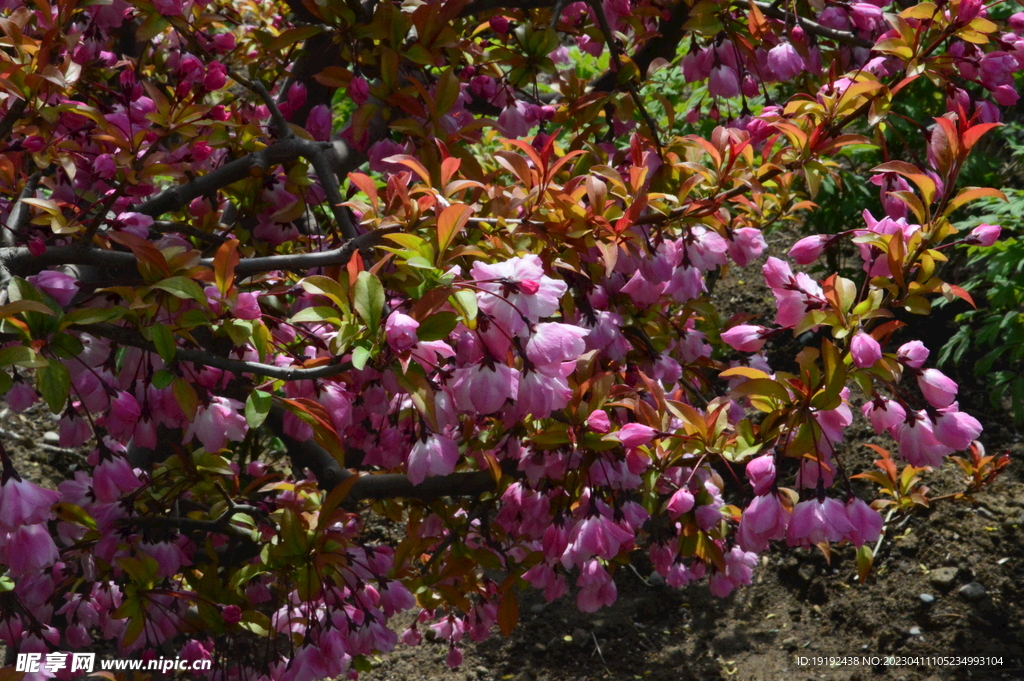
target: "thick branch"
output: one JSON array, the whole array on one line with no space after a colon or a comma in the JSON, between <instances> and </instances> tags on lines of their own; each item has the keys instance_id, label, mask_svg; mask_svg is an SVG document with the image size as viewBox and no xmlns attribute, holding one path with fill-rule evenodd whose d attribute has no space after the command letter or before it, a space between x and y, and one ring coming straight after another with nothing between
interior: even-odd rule
<instances>
[{"instance_id":1,"label":"thick branch","mask_svg":"<svg viewBox=\"0 0 1024 681\"><path fill-rule=\"evenodd\" d=\"M555 0L474 0L461 10L459 17L466 17L497 10L511 10L518 9L526 11L526 10L549 7L553 7L557 4Z\"/></svg>"},{"instance_id":2,"label":"thick branch","mask_svg":"<svg viewBox=\"0 0 1024 681\"><path fill-rule=\"evenodd\" d=\"M288 381L323 378L337 375L351 369L349 364L335 363L312 368L290 367L281 367L255 362L233 359L204 351L178 348L174 359L214 367L237 374L251 374L275 378ZM156 346L133 330L109 324L92 324L75 325L71 328L113 341L120 344L156 353Z\"/></svg>"},{"instance_id":3,"label":"thick branch","mask_svg":"<svg viewBox=\"0 0 1024 681\"><path fill-rule=\"evenodd\" d=\"M244 259L235 267L236 276L244 277L263 272L276 271L304 272L314 268L332 266L346 266L354 252L369 248L382 242L382 237L386 234L396 232L398 228L386 228L362 234L346 242L342 247L326 251L284 255L278 255ZM213 259L204 259L200 263L212 268Z\"/></svg>"},{"instance_id":4,"label":"thick branch","mask_svg":"<svg viewBox=\"0 0 1024 681\"><path fill-rule=\"evenodd\" d=\"M109 269L118 269L127 268L135 270L136 260L133 254L125 252L82 248L76 245L66 246L50 247L42 255L34 256L27 247L0 248L0 263L14 275L23 276L39 272L47 267L55 265L92 265Z\"/></svg>"},{"instance_id":5,"label":"thick branch","mask_svg":"<svg viewBox=\"0 0 1024 681\"><path fill-rule=\"evenodd\" d=\"M279 141L263 149L225 164L216 169L187 183L170 188L136 207L135 211L154 217L182 209L194 199L206 195L251 176L260 174L271 167L294 160L300 157L333 156L332 170L342 177L359 167L364 159L361 154L356 153L343 142L323 143L313 142L296 137L291 137Z\"/></svg>"},{"instance_id":6,"label":"thick branch","mask_svg":"<svg viewBox=\"0 0 1024 681\"><path fill-rule=\"evenodd\" d=\"M19 99L8 106L8 111L0 121L0 141L5 140L12 130L14 125L23 115L28 103L26 99Z\"/></svg>"},{"instance_id":7,"label":"thick branch","mask_svg":"<svg viewBox=\"0 0 1024 681\"><path fill-rule=\"evenodd\" d=\"M12 207L5 225L0 242L4 247L12 247L16 240L16 236L27 223L31 215L30 207L23 200L32 197L36 190L41 173L37 172L29 177L23 189Z\"/></svg>"}]
</instances>

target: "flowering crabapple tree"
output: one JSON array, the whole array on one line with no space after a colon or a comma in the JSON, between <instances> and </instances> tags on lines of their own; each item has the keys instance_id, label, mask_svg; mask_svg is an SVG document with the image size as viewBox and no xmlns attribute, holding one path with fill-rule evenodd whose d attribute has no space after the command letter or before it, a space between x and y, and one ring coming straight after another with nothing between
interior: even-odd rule
<instances>
[{"instance_id":1,"label":"flowering crabapple tree","mask_svg":"<svg viewBox=\"0 0 1024 681\"><path fill-rule=\"evenodd\" d=\"M461 664L460 642L511 631L518 619L518 592L528 585L591 612L616 601L615 573L640 554L674 587L700 581L720 597L749 582L759 554L776 541L796 546L854 545L863 579L886 511L928 503L919 476L961 450L972 493L1006 463L982 454L979 422L958 407L956 383L931 366L926 345L891 338L937 296L971 298L940 274L955 244L992 245L998 225L957 236L949 216L994 190L957 181L974 144L999 125L1000 108L1018 100L1013 75L1024 63L1024 15L974 0L913 3L716 1L392 0L0 0L0 216L3 220L0 388L16 413L41 400L59 419L63 447L89 446L88 462L52 491L25 479L0 447L0 634L9 651L50 653L116 646L119 656L209 658L214 678L294 681L358 675L372 656L429 636L447 646L449 666ZM847 150L874 146L885 161L873 170L884 210L848 233L802 238L787 252L769 253L763 229L799 220ZM764 260L761 270L778 308L772 318L721 314L709 292L725 269ZM838 451L857 399L876 430L896 441L871 471L849 470ZM934 117L921 122L923 160L889 157L891 125L913 88L930 93ZM859 255L857 270L812 277L805 268L831 247ZM418 615L400 632L391 617L412 608ZM66 677L46 668L25 678Z\"/></svg>"}]
</instances>

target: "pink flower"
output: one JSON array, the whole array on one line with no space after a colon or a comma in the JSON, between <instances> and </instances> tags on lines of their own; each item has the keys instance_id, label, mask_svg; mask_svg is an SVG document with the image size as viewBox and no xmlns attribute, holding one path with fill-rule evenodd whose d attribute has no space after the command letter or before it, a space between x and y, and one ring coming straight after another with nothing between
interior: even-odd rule
<instances>
[{"instance_id":1,"label":"pink flower","mask_svg":"<svg viewBox=\"0 0 1024 681\"><path fill-rule=\"evenodd\" d=\"M478 294L479 308L494 318L502 328L512 335L525 335L528 323L522 319L524 315L530 323L537 323L543 318L552 316L559 308L561 298L568 288L567 283L545 276L541 258L533 253L499 263L487 264L478 261L473 264L471 272L472 278L483 291Z\"/></svg>"},{"instance_id":2,"label":"pink flower","mask_svg":"<svg viewBox=\"0 0 1024 681\"><path fill-rule=\"evenodd\" d=\"M731 580L722 572L714 572L709 578L708 585L709 589L713 595L719 598L725 598L733 591L735 587Z\"/></svg>"},{"instance_id":3,"label":"pink flower","mask_svg":"<svg viewBox=\"0 0 1024 681\"><path fill-rule=\"evenodd\" d=\"M593 432L604 434L610 432L611 426L607 412L601 409L596 409L587 417L587 425Z\"/></svg>"},{"instance_id":4,"label":"pink flower","mask_svg":"<svg viewBox=\"0 0 1024 681\"><path fill-rule=\"evenodd\" d=\"M501 409L507 400L515 400L519 387L519 371L502 364L495 364L489 367L484 364L476 365L456 369L451 386L451 390L459 410L483 415L493 413Z\"/></svg>"},{"instance_id":5,"label":"pink flower","mask_svg":"<svg viewBox=\"0 0 1024 681\"><path fill-rule=\"evenodd\" d=\"M233 33L220 33L212 37L213 48L218 52L225 53L235 50L236 44L236 39Z\"/></svg>"},{"instance_id":6,"label":"pink flower","mask_svg":"<svg viewBox=\"0 0 1024 681\"><path fill-rule=\"evenodd\" d=\"M982 433L982 427L979 421L967 413L959 411L956 402L947 408L938 410L933 432L936 440L956 450L964 450Z\"/></svg>"},{"instance_id":7,"label":"pink flower","mask_svg":"<svg viewBox=\"0 0 1024 681\"><path fill-rule=\"evenodd\" d=\"M137 545L141 551L155 559L158 563L157 577L161 579L173 577L178 574L182 566L191 566L191 562L178 544L170 541L163 541L154 543L141 542Z\"/></svg>"},{"instance_id":8,"label":"pink flower","mask_svg":"<svg viewBox=\"0 0 1024 681\"><path fill-rule=\"evenodd\" d=\"M846 506L846 514L852 528L847 537L855 546L859 547L866 543L876 542L880 535L884 522L880 514L861 499L855 497Z\"/></svg>"},{"instance_id":9,"label":"pink flower","mask_svg":"<svg viewBox=\"0 0 1024 681\"><path fill-rule=\"evenodd\" d=\"M93 434L92 428L87 420L80 417L76 412L66 412L61 418L59 422L59 443L61 447L78 447L85 443Z\"/></svg>"},{"instance_id":10,"label":"pink flower","mask_svg":"<svg viewBox=\"0 0 1024 681\"><path fill-rule=\"evenodd\" d=\"M183 12L183 0L153 0L153 5L162 16L180 16Z\"/></svg>"},{"instance_id":11,"label":"pink flower","mask_svg":"<svg viewBox=\"0 0 1024 681\"><path fill-rule=\"evenodd\" d=\"M713 97L718 97L731 98L740 95L740 85L737 73L732 67L725 65L719 65L711 69L708 91Z\"/></svg>"},{"instance_id":12,"label":"pink flower","mask_svg":"<svg viewBox=\"0 0 1024 681\"><path fill-rule=\"evenodd\" d=\"M100 179L111 179L116 176L117 168L116 164L111 154L99 154L93 162L93 170Z\"/></svg>"},{"instance_id":13,"label":"pink flower","mask_svg":"<svg viewBox=\"0 0 1024 681\"><path fill-rule=\"evenodd\" d=\"M798 240L789 250L789 256L797 263L803 265L811 264L820 257L824 249L831 239L830 235L813 235Z\"/></svg>"},{"instance_id":14,"label":"pink flower","mask_svg":"<svg viewBox=\"0 0 1024 681\"><path fill-rule=\"evenodd\" d=\"M236 605L227 605L222 611L222 617L224 622L229 625L238 624L242 618L242 611L240 607Z\"/></svg>"},{"instance_id":15,"label":"pink flower","mask_svg":"<svg viewBox=\"0 0 1024 681\"><path fill-rule=\"evenodd\" d=\"M149 235L149 229L155 222L151 216L136 212L126 212L117 215L116 220L121 226L122 230L144 239L148 239Z\"/></svg>"},{"instance_id":16,"label":"pink flower","mask_svg":"<svg viewBox=\"0 0 1024 681\"><path fill-rule=\"evenodd\" d=\"M725 574L733 586L737 587L750 584L752 580L753 569L757 564L757 557L756 553L743 550L739 547L735 546L725 555L726 565L726 569Z\"/></svg>"},{"instance_id":17,"label":"pink flower","mask_svg":"<svg viewBox=\"0 0 1024 681\"><path fill-rule=\"evenodd\" d=\"M459 667L462 663L463 659L463 654L460 648L452 644L449 649L446 659L446 665L452 669Z\"/></svg>"},{"instance_id":18,"label":"pink flower","mask_svg":"<svg viewBox=\"0 0 1024 681\"><path fill-rule=\"evenodd\" d=\"M369 86L367 81L361 77L355 77L350 81L347 92L350 99L358 106L363 104L369 99Z\"/></svg>"},{"instance_id":19,"label":"pink flower","mask_svg":"<svg viewBox=\"0 0 1024 681\"><path fill-rule=\"evenodd\" d=\"M451 438L436 434L431 434L425 439L418 439L409 454L407 472L409 479L413 484L418 485L429 475L446 475L453 472L459 458L459 451L458 444Z\"/></svg>"},{"instance_id":20,"label":"pink flower","mask_svg":"<svg viewBox=\"0 0 1024 681\"><path fill-rule=\"evenodd\" d=\"M786 536L788 545L814 545L823 541L838 542L855 529L847 517L845 506L836 499L826 498L823 503L813 499L798 503L793 511Z\"/></svg>"},{"instance_id":21,"label":"pink flower","mask_svg":"<svg viewBox=\"0 0 1024 681\"><path fill-rule=\"evenodd\" d=\"M1001 232L1001 227L997 225L986 224L982 224L972 230L969 236L965 239L966 243L983 247L989 247L995 244L999 237Z\"/></svg>"},{"instance_id":22,"label":"pink flower","mask_svg":"<svg viewBox=\"0 0 1024 681\"><path fill-rule=\"evenodd\" d=\"M721 339L736 350L743 352L757 352L761 350L765 344L767 335L770 331L763 326L751 325L739 325L729 329L721 334Z\"/></svg>"},{"instance_id":23,"label":"pink flower","mask_svg":"<svg viewBox=\"0 0 1024 681\"><path fill-rule=\"evenodd\" d=\"M803 59L790 42L782 42L771 49L768 53L768 66L780 81L789 81L805 70L806 65Z\"/></svg>"},{"instance_id":24,"label":"pink flower","mask_svg":"<svg viewBox=\"0 0 1024 681\"><path fill-rule=\"evenodd\" d=\"M50 270L46 270L36 275L28 277L27 280L39 289L51 297L62 307L69 305L81 286L76 279L66 274Z\"/></svg>"},{"instance_id":25,"label":"pink flower","mask_svg":"<svg viewBox=\"0 0 1024 681\"><path fill-rule=\"evenodd\" d=\"M105 425L108 433L112 438L125 443L131 438L137 423L141 415L141 407L133 395L127 392L121 391L110 402L110 410L106 418Z\"/></svg>"},{"instance_id":26,"label":"pink flower","mask_svg":"<svg viewBox=\"0 0 1024 681\"><path fill-rule=\"evenodd\" d=\"M203 82L203 88L209 92L214 92L224 87L227 81L227 69L222 63L215 61L208 66Z\"/></svg>"},{"instance_id":27,"label":"pink flower","mask_svg":"<svg viewBox=\"0 0 1024 681\"><path fill-rule=\"evenodd\" d=\"M775 460L773 454L765 454L750 461L746 467L746 475L752 486L756 495L763 495L768 493L771 489L776 477Z\"/></svg>"},{"instance_id":28,"label":"pink flower","mask_svg":"<svg viewBox=\"0 0 1024 681\"><path fill-rule=\"evenodd\" d=\"M790 513L781 503L777 494L768 494L755 497L743 512L737 534L737 540L742 548L749 551L762 551L766 549L770 540L780 540L784 538L790 519Z\"/></svg>"},{"instance_id":29,"label":"pink flower","mask_svg":"<svg viewBox=\"0 0 1024 681\"><path fill-rule=\"evenodd\" d=\"M729 243L729 254L737 265L744 267L762 254L767 245L762 232L754 228L740 228L733 231L732 239Z\"/></svg>"},{"instance_id":30,"label":"pink flower","mask_svg":"<svg viewBox=\"0 0 1024 681\"><path fill-rule=\"evenodd\" d=\"M330 109L324 104L319 104L311 109L306 122L306 128L315 141L329 141L332 130L332 121Z\"/></svg>"},{"instance_id":31,"label":"pink flower","mask_svg":"<svg viewBox=\"0 0 1024 681\"><path fill-rule=\"evenodd\" d=\"M871 421L873 429L879 434L897 427L906 419L906 411L896 400L878 399L863 404L862 413Z\"/></svg>"},{"instance_id":32,"label":"pink flower","mask_svg":"<svg viewBox=\"0 0 1024 681\"><path fill-rule=\"evenodd\" d=\"M509 21L505 16L497 15L490 18L489 22L491 29L500 35L506 35L509 29Z\"/></svg>"},{"instance_id":33,"label":"pink flower","mask_svg":"<svg viewBox=\"0 0 1024 681\"><path fill-rule=\"evenodd\" d=\"M583 565L576 583L580 590L577 596L577 607L582 612L596 612L600 607L613 605L617 597L617 589L609 574L596 560L589 560Z\"/></svg>"},{"instance_id":34,"label":"pink flower","mask_svg":"<svg viewBox=\"0 0 1024 681\"><path fill-rule=\"evenodd\" d=\"M56 491L44 489L31 482L12 476L0 488L0 529L13 530L24 525L31 525L44 522L49 516L51 507L60 500L60 494Z\"/></svg>"},{"instance_id":35,"label":"pink flower","mask_svg":"<svg viewBox=\"0 0 1024 681\"><path fill-rule=\"evenodd\" d=\"M21 413L27 409L38 401L38 396L36 390L30 385L24 381L18 380L13 385L7 393L5 397L7 404L14 413Z\"/></svg>"},{"instance_id":36,"label":"pink flower","mask_svg":"<svg viewBox=\"0 0 1024 681\"><path fill-rule=\"evenodd\" d=\"M895 437L899 445L900 455L910 464L918 468L931 467L936 468L942 465L944 456L951 454L954 450L936 439L933 431L934 425L924 411L908 414L907 420L898 427Z\"/></svg>"},{"instance_id":37,"label":"pink flower","mask_svg":"<svg viewBox=\"0 0 1024 681\"><path fill-rule=\"evenodd\" d=\"M685 487L680 487L672 496L667 503L666 509L673 520L677 519L682 515L688 512L694 507L695 501L692 493Z\"/></svg>"},{"instance_id":38,"label":"pink flower","mask_svg":"<svg viewBox=\"0 0 1024 681\"><path fill-rule=\"evenodd\" d=\"M949 406L955 399L958 389L957 384L937 369L925 369L917 378L919 387L926 400L934 407L941 408Z\"/></svg>"},{"instance_id":39,"label":"pink flower","mask_svg":"<svg viewBox=\"0 0 1024 681\"><path fill-rule=\"evenodd\" d=\"M615 557L623 545L629 545L635 536L621 527L610 518L600 514L585 517L573 527L569 537L569 545L561 559L563 566L567 568L581 564L594 556L608 560Z\"/></svg>"},{"instance_id":40,"label":"pink flower","mask_svg":"<svg viewBox=\"0 0 1024 681\"><path fill-rule=\"evenodd\" d=\"M411 317L395 310L388 318L385 325L385 336L390 347L397 353L402 353L414 346L418 340L416 331L420 323Z\"/></svg>"},{"instance_id":41,"label":"pink flower","mask_svg":"<svg viewBox=\"0 0 1024 681\"><path fill-rule=\"evenodd\" d=\"M3 545L0 551L6 557L5 561L13 575L17 578L39 573L59 560L59 552L51 536L44 524L31 524L21 526L9 533L0 532L0 541Z\"/></svg>"},{"instance_id":42,"label":"pink flower","mask_svg":"<svg viewBox=\"0 0 1024 681\"><path fill-rule=\"evenodd\" d=\"M897 350L897 359L905 365L914 368L920 368L926 361L930 353L927 347L920 341L915 340L904 344Z\"/></svg>"},{"instance_id":43,"label":"pink flower","mask_svg":"<svg viewBox=\"0 0 1024 681\"><path fill-rule=\"evenodd\" d=\"M95 468L93 472L93 487L97 501L101 503L112 503L119 500L123 493L129 492L137 488L142 484L127 459L122 456L116 456L103 459Z\"/></svg>"},{"instance_id":44,"label":"pink flower","mask_svg":"<svg viewBox=\"0 0 1024 681\"><path fill-rule=\"evenodd\" d=\"M253 320L261 318L261 311L256 294L249 292L242 292L238 294L237 302L232 310L236 318L246 320Z\"/></svg>"},{"instance_id":45,"label":"pink flower","mask_svg":"<svg viewBox=\"0 0 1024 681\"><path fill-rule=\"evenodd\" d=\"M658 431L648 426L637 423L627 423L615 434L618 440L627 448L632 448L641 446L647 444L653 439Z\"/></svg>"},{"instance_id":46,"label":"pink flower","mask_svg":"<svg viewBox=\"0 0 1024 681\"><path fill-rule=\"evenodd\" d=\"M877 340L868 334L862 331L858 331L854 336L851 342L851 354L855 365L859 368L868 368L874 365L882 356L881 348Z\"/></svg>"},{"instance_id":47,"label":"pink flower","mask_svg":"<svg viewBox=\"0 0 1024 681\"><path fill-rule=\"evenodd\" d=\"M221 396L214 396L208 405L200 406L194 420L188 427L184 436L184 442L190 442L198 438L206 451L214 453L223 449L228 441L242 441L249 430L245 418L239 411L244 405L239 401Z\"/></svg>"},{"instance_id":48,"label":"pink flower","mask_svg":"<svg viewBox=\"0 0 1024 681\"><path fill-rule=\"evenodd\" d=\"M536 365L547 365L566 362L575 360L586 351L585 337L591 332L587 329L573 325L557 323L540 323L535 326L526 347L527 358Z\"/></svg>"}]
</instances>

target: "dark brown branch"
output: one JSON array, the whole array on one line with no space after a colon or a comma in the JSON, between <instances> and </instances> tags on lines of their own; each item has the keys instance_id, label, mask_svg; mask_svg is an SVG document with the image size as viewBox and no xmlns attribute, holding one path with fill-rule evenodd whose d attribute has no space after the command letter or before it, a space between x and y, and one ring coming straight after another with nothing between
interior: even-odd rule
<instances>
[{"instance_id":1,"label":"dark brown branch","mask_svg":"<svg viewBox=\"0 0 1024 681\"><path fill-rule=\"evenodd\" d=\"M49 247L41 256L34 256L27 247L0 248L0 266L6 266L13 275L26 276L36 273L47 267L57 265L90 265L108 269L135 270L137 261L133 254L121 251L86 249L76 246ZM356 236L339 248L320 252L267 256L243 259L236 268L236 277L243 278L267 271L279 271L304 272L314 268L333 266L345 266L356 251L362 251L381 243L383 235L395 232L399 228L386 228ZM155 223L164 231L182 231L174 223ZM201 265L213 268L213 258L206 258L200 261Z\"/></svg>"},{"instance_id":2,"label":"dark brown branch","mask_svg":"<svg viewBox=\"0 0 1024 681\"><path fill-rule=\"evenodd\" d=\"M405 474L362 474L355 483L346 500L351 502L372 499L407 498L426 500L447 496L475 496L495 489L494 481L490 471L471 471L427 478L418 485L413 484ZM266 422L275 433L281 437L296 469L296 476L301 478L301 471L305 468L312 472L323 489L329 490L355 475L352 471L342 468L331 454L313 440L299 441L283 433L283 408L274 406ZM511 474L515 473L513 462L507 462L505 473Z\"/></svg>"},{"instance_id":3,"label":"dark brown branch","mask_svg":"<svg viewBox=\"0 0 1024 681\"><path fill-rule=\"evenodd\" d=\"M508 11L516 9L527 11L533 9L552 7L556 5L556 0L474 0L461 10L459 17L466 17L497 10L504 10Z\"/></svg>"},{"instance_id":4,"label":"dark brown branch","mask_svg":"<svg viewBox=\"0 0 1024 681\"><path fill-rule=\"evenodd\" d=\"M668 17L662 19L659 23L657 35L645 42L643 46L632 56L632 60L639 70L641 77L646 76L650 66L657 59L661 58L671 61L675 56L677 49L685 34L682 28L688 19L690 9L684 1L680 0L672 9ZM591 83L591 90L601 92L611 92L615 90L617 85L617 72L609 70Z\"/></svg>"},{"instance_id":5,"label":"dark brown branch","mask_svg":"<svg viewBox=\"0 0 1024 681\"><path fill-rule=\"evenodd\" d=\"M31 213L29 206L24 200L31 197L35 192L42 173L38 172L30 176L11 209L0 239L0 243L5 247L11 247L15 245L17 235L29 220Z\"/></svg>"},{"instance_id":6,"label":"dark brown branch","mask_svg":"<svg viewBox=\"0 0 1024 681\"><path fill-rule=\"evenodd\" d=\"M616 84L625 86L629 93L635 105L639 110L644 121L647 125L659 156L662 156L662 146L660 140L660 134L656 124L647 110L635 84L631 82L623 84L618 82L621 75L622 63L618 40L614 36L600 0L588 0L592 10L596 15L610 53L614 73L616 77Z\"/></svg>"},{"instance_id":7,"label":"dark brown branch","mask_svg":"<svg viewBox=\"0 0 1024 681\"><path fill-rule=\"evenodd\" d=\"M290 381L330 377L351 369L349 364L335 363L312 368L284 367L233 359L204 351L178 348L176 352L175 359L214 367L237 374L247 373ZM111 340L123 345L134 347L153 353L157 352L155 345L133 330L109 324L93 324L79 325L75 324L73 329Z\"/></svg>"},{"instance_id":8,"label":"dark brown branch","mask_svg":"<svg viewBox=\"0 0 1024 681\"><path fill-rule=\"evenodd\" d=\"M319 252L313 252L289 255L278 255L244 259L235 267L236 276L244 277L259 273L271 271L281 271L304 272L314 268L332 266L346 266L355 252L364 250L382 242L382 237L386 234L396 232L398 228L386 228L362 234L351 239L340 248ZM212 259L204 259L200 263L212 268L213 264Z\"/></svg>"},{"instance_id":9,"label":"dark brown branch","mask_svg":"<svg viewBox=\"0 0 1024 681\"><path fill-rule=\"evenodd\" d=\"M7 112L0 121L0 141L4 141L12 131L14 125L23 115L28 103L26 99L19 99L10 105Z\"/></svg>"},{"instance_id":10,"label":"dark brown branch","mask_svg":"<svg viewBox=\"0 0 1024 681\"><path fill-rule=\"evenodd\" d=\"M251 176L261 174L268 168L304 157L309 158L315 155L332 157L334 172L342 177L357 169L365 159L341 141L319 143L294 137L278 141L263 149L225 164L214 170L187 183L170 188L136 207L135 211L154 217L182 209L194 199L206 195Z\"/></svg>"},{"instance_id":11,"label":"dark brown branch","mask_svg":"<svg viewBox=\"0 0 1024 681\"><path fill-rule=\"evenodd\" d=\"M796 19L804 30L808 33L842 43L867 48L873 47L873 42L859 37L852 33L824 26L797 14ZM789 21L793 19L794 15L781 8L766 2L755 2L754 4L767 16L780 21Z\"/></svg>"},{"instance_id":12,"label":"dark brown branch","mask_svg":"<svg viewBox=\"0 0 1024 681\"><path fill-rule=\"evenodd\" d=\"M91 265L113 269L135 269L136 261L134 254L124 252L82 248L78 246L49 247L42 255L34 256L27 247L0 248L0 264L8 268L12 275L25 276L39 272L47 267L55 265Z\"/></svg>"}]
</instances>

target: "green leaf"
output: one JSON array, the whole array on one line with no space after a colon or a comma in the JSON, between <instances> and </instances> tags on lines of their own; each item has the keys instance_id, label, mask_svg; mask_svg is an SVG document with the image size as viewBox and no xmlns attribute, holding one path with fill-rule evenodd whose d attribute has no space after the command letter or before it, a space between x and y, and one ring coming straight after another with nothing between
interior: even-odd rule
<instances>
[{"instance_id":1,"label":"green leaf","mask_svg":"<svg viewBox=\"0 0 1024 681\"><path fill-rule=\"evenodd\" d=\"M432 315L423 320L417 329L417 336L420 341L433 341L446 339L458 323L458 317L454 312L444 311Z\"/></svg>"},{"instance_id":2,"label":"green leaf","mask_svg":"<svg viewBox=\"0 0 1024 681\"><path fill-rule=\"evenodd\" d=\"M353 300L356 311L366 324L373 334L378 329L385 302L385 293L382 284L375 275L367 271L361 271L353 288Z\"/></svg>"},{"instance_id":3,"label":"green leaf","mask_svg":"<svg viewBox=\"0 0 1024 681\"><path fill-rule=\"evenodd\" d=\"M93 324L111 321L122 317L125 311L124 308L116 307L109 308L87 307L74 310L64 315L62 322L65 327L71 324Z\"/></svg>"},{"instance_id":4,"label":"green leaf","mask_svg":"<svg viewBox=\"0 0 1024 681\"><path fill-rule=\"evenodd\" d=\"M28 368L35 368L47 366L49 362L43 356L38 354L33 348L25 345L18 345L0 349L0 366L5 366L16 365Z\"/></svg>"},{"instance_id":5,"label":"green leaf","mask_svg":"<svg viewBox=\"0 0 1024 681\"><path fill-rule=\"evenodd\" d=\"M205 294L199 284L193 280L182 276L175 276L163 280L150 285L154 288L162 290L182 299L191 299L205 306L207 302Z\"/></svg>"},{"instance_id":6,"label":"green leaf","mask_svg":"<svg viewBox=\"0 0 1024 681\"><path fill-rule=\"evenodd\" d=\"M56 362L51 362L46 366L37 368L37 388L49 407L52 413L58 414L62 411L69 394L71 385L71 380L69 372L63 364Z\"/></svg>"},{"instance_id":7,"label":"green leaf","mask_svg":"<svg viewBox=\"0 0 1024 681\"><path fill-rule=\"evenodd\" d=\"M56 350L55 354L63 358L69 359L78 356L84 351L84 347L81 341L76 337L70 334L64 333L59 333L54 335L50 342L51 349Z\"/></svg>"},{"instance_id":8,"label":"green leaf","mask_svg":"<svg viewBox=\"0 0 1024 681\"><path fill-rule=\"evenodd\" d=\"M263 637L269 636L271 625L269 618L265 614L252 610L243 611L239 625L240 627L257 635Z\"/></svg>"},{"instance_id":9,"label":"green leaf","mask_svg":"<svg viewBox=\"0 0 1024 681\"><path fill-rule=\"evenodd\" d=\"M334 320L340 324L339 312L333 308L325 306L316 306L303 309L298 312L290 318L289 322L295 324L299 323L320 322Z\"/></svg>"},{"instance_id":10,"label":"green leaf","mask_svg":"<svg viewBox=\"0 0 1024 681\"><path fill-rule=\"evenodd\" d=\"M352 356L352 365L357 370L362 370L370 357L370 351L366 348L362 346L358 346L353 349Z\"/></svg>"},{"instance_id":11,"label":"green leaf","mask_svg":"<svg viewBox=\"0 0 1024 681\"><path fill-rule=\"evenodd\" d=\"M154 325L145 330L156 347L157 351L162 359L166 362L173 362L176 352L176 346L173 334L167 326L156 322Z\"/></svg>"},{"instance_id":12,"label":"green leaf","mask_svg":"<svg viewBox=\"0 0 1024 681\"><path fill-rule=\"evenodd\" d=\"M155 373L152 378L152 383L155 388L160 389L167 388L175 378L175 374L163 368Z\"/></svg>"},{"instance_id":13,"label":"green leaf","mask_svg":"<svg viewBox=\"0 0 1024 681\"><path fill-rule=\"evenodd\" d=\"M459 290L449 297L449 301L456 309L462 318L463 323L471 330L476 329L477 303L476 295L472 291L466 290Z\"/></svg>"},{"instance_id":14,"label":"green leaf","mask_svg":"<svg viewBox=\"0 0 1024 681\"><path fill-rule=\"evenodd\" d=\"M324 295L334 302L340 309L346 312L350 312L348 300L348 295L345 289L338 281L322 275L315 275L305 278L301 283L302 288L310 293L317 295Z\"/></svg>"},{"instance_id":15,"label":"green leaf","mask_svg":"<svg viewBox=\"0 0 1024 681\"><path fill-rule=\"evenodd\" d=\"M258 428L265 420L270 410L272 402L272 397L269 393L258 390L253 390L248 397L245 404L245 417L250 428Z\"/></svg>"}]
</instances>

